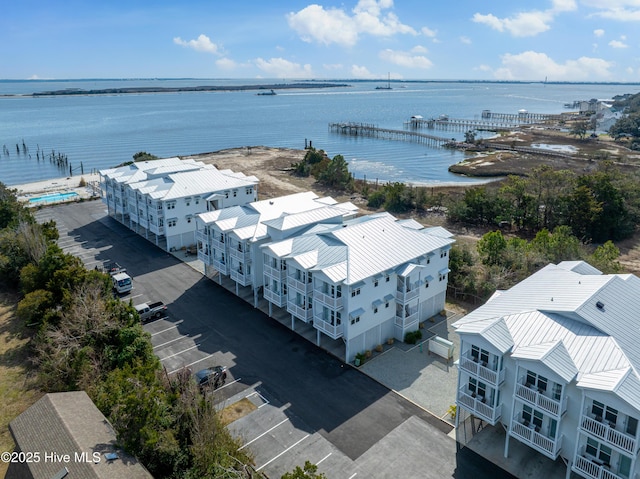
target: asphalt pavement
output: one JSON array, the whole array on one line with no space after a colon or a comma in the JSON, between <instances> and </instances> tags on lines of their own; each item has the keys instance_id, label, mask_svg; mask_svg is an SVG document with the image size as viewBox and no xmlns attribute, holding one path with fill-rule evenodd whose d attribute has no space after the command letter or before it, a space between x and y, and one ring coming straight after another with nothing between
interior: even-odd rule
<instances>
[{"instance_id":1,"label":"asphalt pavement","mask_svg":"<svg viewBox=\"0 0 640 479\"><path fill-rule=\"evenodd\" d=\"M230 424L229 428L241 436L254 455L256 468L275 478L310 459L329 478L447 478L498 478L511 476L466 448L459 449L451 436L452 426L446 420L446 411L455 399L444 386L445 379L455 385L456 372L451 362L428 354L424 347L403 350L397 345L379 353L359 368L344 363L288 327L214 282L179 258L165 252L108 216L104 205L96 200L44 208L35 212L39 221L56 220L60 233L59 245L67 252L80 257L88 268L110 261L118 261L133 276L134 290L122 299L136 303L163 300L168 306L168 316L148 323L144 327L150 333L155 352L169 374L185 367L195 370L221 363L230 369L227 384L214 392L221 408L243 399L255 402L256 410ZM425 323L425 331L440 326L442 335L447 334L448 321ZM439 387L442 399L430 404L425 402Z\"/></svg>"}]
</instances>

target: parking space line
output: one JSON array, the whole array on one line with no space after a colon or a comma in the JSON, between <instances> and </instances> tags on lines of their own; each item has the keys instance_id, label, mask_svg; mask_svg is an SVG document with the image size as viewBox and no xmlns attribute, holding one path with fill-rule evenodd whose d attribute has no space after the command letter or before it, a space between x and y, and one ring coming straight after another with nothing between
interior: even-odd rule
<instances>
[{"instance_id":1,"label":"parking space line","mask_svg":"<svg viewBox=\"0 0 640 479\"><path fill-rule=\"evenodd\" d=\"M273 426L269 429L255 438L241 446L239 449L240 450L248 446L252 443L256 441L264 436L276 428L289 420L290 419L286 418L279 423Z\"/></svg>"},{"instance_id":2,"label":"parking space line","mask_svg":"<svg viewBox=\"0 0 640 479\"><path fill-rule=\"evenodd\" d=\"M152 333L151 335L152 337L158 334L177 328L179 324L180 324L184 321L183 320L179 320L172 326L157 332Z\"/></svg>"},{"instance_id":3,"label":"parking space line","mask_svg":"<svg viewBox=\"0 0 640 479\"><path fill-rule=\"evenodd\" d=\"M357 474L358 473L354 473L353 475L349 477L349 479L353 479Z\"/></svg>"},{"instance_id":4,"label":"parking space line","mask_svg":"<svg viewBox=\"0 0 640 479\"><path fill-rule=\"evenodd\" d=\"M318 465L328 458L333 454L331 452L326 455L326 456L316 463L316 467Z\"/></svg>"},{"instance_id":5,"label":"parking space line","mask_svg":"<svg viewBox=\"0 0 640 479\"><path fill-rule=\"evenodd\" d=\"M272 462L276 460L283 455L296 446L308 437L311 435L309 433L302 438L291 446L283 451L279 454L263 465L257 468L256 471L259 471L268 465Z\"/></svg>"},{"instance_id":6,"label":"parking space line","mask_svg":"<svg viewBox=\"0 0 640 479\"><path fill-rule=\"evenodd\" d=\"M246 398L251 397L249 396L255 395L259 396L263 403L262 405L258 406L258 408L260 408L264 406L269 404L269 401L257 391L254 391L254 392L246 396Z\"/></svg>"},{"instance_id":7,"label":"parking space line","mask_svg":"<svg viewBox=\"0 0 640 479\"><path fill-rule=\"evenodd\" d=\"M192 337L188 335L179 336L179 337L173 339L157 345L153 345L153 349L159 348L168 344L184 339L190 338L195 339L201 337L201 333L197 335Z\"/></svg>"},{"instance_id":8,"label":"parking space line","mask_svg":"<svg viewBox=\"0 0 640 479\"><path fill-rule=\"evenodd\" d=\"M216 354L214 353L212 353L202 358L192 362L184 366L183 367L190 367L199 362L203 361L212 357ZM168 373L169 374L173 374L183 368L181 367L181 368L175 370Z\"/></svg>"},{"instance_id":9,"label":"parking space line","mask_svg":"<svg viewBox=\"0 0 640 479\"><path fill-rule=\"evenodd\" d=\"M201 345L199 344L195 344L195 345L191 347L176 353L161 359L159 360L163 361L179 355L185 352L199 347Z\"/></svg>"}]
</instances>

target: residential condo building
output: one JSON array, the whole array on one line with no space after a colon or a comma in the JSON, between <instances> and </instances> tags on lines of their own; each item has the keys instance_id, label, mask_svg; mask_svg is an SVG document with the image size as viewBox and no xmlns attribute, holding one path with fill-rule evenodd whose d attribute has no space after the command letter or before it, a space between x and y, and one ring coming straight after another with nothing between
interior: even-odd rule
<instances>
[{"instance_id":1,"label":"residential condo building","mask_svg":"<svg viewBox=\"0 0 640 479\"><path fill-rule=\"evenodd\" d=\"M200 213L253 202L257 199L258 178L227 170L218 170L214 166L191 160L182 160L178 158L163 159L133 163L120 167L100 171L102 199L107 206L109 214L133 230L167 250L171 251L195 244L195 216Z\"/></svg>"},{"instance_id":2,"label":"residential condo building","mask_svg":"<svg viewBox=\"0 0 640 479\"><path fill-rule=\"evenodd\" d=\"M510 442L517 441L531 448L531 452L566 464L567 478L572 474L591 479L636 479L640 470L638 463L640 406L640 329L637 324L640 307L640 278L629 274L605 275L585 262L577 261L549 265L508 290L496 292L487 303L454 323L460 342L456 422L471 415L485 423L505 430L504 456L508 461Z\"/></svg>"}]
</instances>

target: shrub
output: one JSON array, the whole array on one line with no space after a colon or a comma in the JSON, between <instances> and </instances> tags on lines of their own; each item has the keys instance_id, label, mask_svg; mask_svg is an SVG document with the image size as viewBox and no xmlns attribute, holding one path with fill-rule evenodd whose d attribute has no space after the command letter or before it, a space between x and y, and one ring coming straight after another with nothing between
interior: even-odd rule
<instances>
[{"instance_id":1,"label":"shrub","mask_svg":"<svg viewBox=\"0 0 640 479\"><path fill-rule=\"evenodd\" d=\"M415 344L418 340L422 339L422 333L419 329L415 331L407 332L405 335L405 343L410 344Z\"/></svg>"}]
</instances>

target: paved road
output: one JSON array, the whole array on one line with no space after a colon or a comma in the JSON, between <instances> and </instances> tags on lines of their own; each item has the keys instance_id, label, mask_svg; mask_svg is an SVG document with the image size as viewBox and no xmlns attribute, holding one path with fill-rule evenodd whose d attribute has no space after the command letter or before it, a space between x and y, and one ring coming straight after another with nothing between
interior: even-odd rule
<instances>
[{"instance_id":1,"label":"paved road","mask_svg":"<svg viewBox=\"0 0 640 479\"><path fill-rule=\"evenodd\" d=\"M215 393L224 404L242 397L257 401L257 410L233 424L232 428L245 439L256 458L256 466L274 478L307 460L317 463L328 478L383 477L468 478L477 479L511 477L467 449L457 451L455 441L448 436L450 426L350 366L343 363L286 328L109 217L101 202L85 202L42 209L37 214L38 220L56 219L61 235L59 243L67 252L80 256L88 267L108 261L116 261L125 266L134 279L134 289L128 298L134 303L161 300L168 304L169 317L146 324L145 329L151 333L155 351L169 373L186 366L196 369L217 364L225 364L231 373L227 385Z\"/></svg>"}]
</instances>

